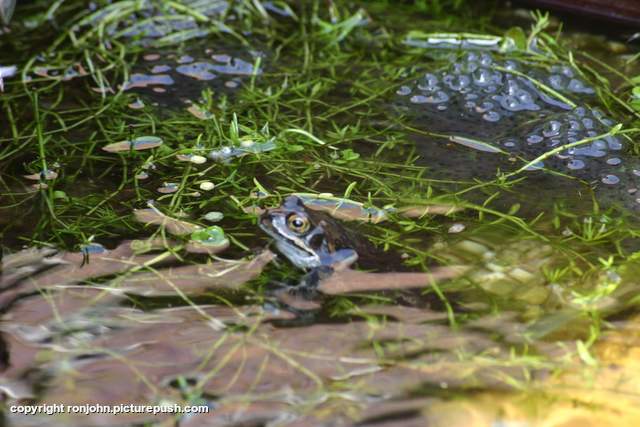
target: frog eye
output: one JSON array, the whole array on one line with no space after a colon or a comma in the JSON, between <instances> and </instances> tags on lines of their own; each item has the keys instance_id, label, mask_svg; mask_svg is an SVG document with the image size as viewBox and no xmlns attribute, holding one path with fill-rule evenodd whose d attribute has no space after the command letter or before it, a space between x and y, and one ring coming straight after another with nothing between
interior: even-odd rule
<instances>
[{"instance_id":1,"label":"frog eye","mask_svg":"<svg viewBox=\"0 0 640 427\"><path fill-rule=\"evenodd\" d=\"M287 217L287 225L290 230L298 234L302 234L309 230L310 226L309 220L305 217L297 214L292 214Z\"/></svg>"}]
</instances>

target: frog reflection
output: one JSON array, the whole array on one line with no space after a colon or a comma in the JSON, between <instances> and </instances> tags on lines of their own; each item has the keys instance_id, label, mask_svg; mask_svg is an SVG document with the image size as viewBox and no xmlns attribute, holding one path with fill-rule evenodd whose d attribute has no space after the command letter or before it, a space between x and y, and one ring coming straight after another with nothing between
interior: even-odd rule
<instances>
[{"instance_id":1,"label":"frog reflection","mask_svg":"<svg viewBox=\"0 0 640 427\"><path fill-rule=\"evenodd\" d=\"M289 196L280 207L267 210L261 217L259 224L264 231L275 239L278 250L291 262L300 269L309 270L321 267L330 267L334 269L346 268L354 263L359 257L357 249L358 243L350 238L351 233L346 230L335 221L327 215L306 209L301 199L295 196Z\"/></svg>"}]
</instances>

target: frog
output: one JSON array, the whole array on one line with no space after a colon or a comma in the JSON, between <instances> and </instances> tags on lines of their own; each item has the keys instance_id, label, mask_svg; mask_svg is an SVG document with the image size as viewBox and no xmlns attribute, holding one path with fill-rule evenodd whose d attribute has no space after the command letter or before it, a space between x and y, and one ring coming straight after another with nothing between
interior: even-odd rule
<instances>
[{"instance_id":1,"label":"frog","mask_svg":"<svg viewBox=\"0 0 640 427\"><path fill-rule=\"evenodd\" d=\"M280 253L299 269L307 272L318 269L344 269L354 265L360 257L359 248L363 252L370 252L369 248L364 248L361 238L345 228L338 222L325 213L311 210L306 207L301 198L289 195L279 207L268 209L260 215L259 226L264 232L274 239L276 246Z\"/></svg>"},{"instance_id":2,"label":"frog","mask_svg":"<svg viewBox=\"0 0 640 427\"><path fill-rule=\"evenodd\" d=\"M427 300L421 296L421 291L414 291L422 288L436 276L441 275L440 266L435 266L427 273L405 264L403 255L392 250L385 251L373 244L361 230L357 223L341 221L327 212L314 209L317 205L305 204L305 200L296 195L289 195L279 207L266 209L260 214L259 227L273 238L279 252L290 262L305 273L294 283L273 283L277 286L273 292L281 304L299 314L309 312L308 305L310 301L322 300L323 295L331 295L322 287L331 281L332 276L353 278L352 274L357 270L356 276L361 278L366 276L365 282L370 280L372 284L395 283L388 289L383 286L373 286L370 290L390 291L398 303L414 306L423 306ZM393 292L394 286L403 283L407 286L399 292ZM416 275L425 274L416 280Z\"/></svg>"}]
</instances>

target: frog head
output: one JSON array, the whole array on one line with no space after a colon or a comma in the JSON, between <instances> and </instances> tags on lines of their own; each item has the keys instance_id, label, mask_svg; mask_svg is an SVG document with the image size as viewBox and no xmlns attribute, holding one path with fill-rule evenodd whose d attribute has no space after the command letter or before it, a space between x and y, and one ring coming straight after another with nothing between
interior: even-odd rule
<instances>
[{"instance_id":1,"label":"frog head","mask_svg":"<svg viewBox=\"0 0 640 427\"><path fill-rule=\"evenodd\" d=\"M358 252L342 243L344 235L333 235L340 234L340 228L332 218L306 208L301 199L295 196L289 196L280 207L268 209L261 215L259 222L260 227L275 240L278 250L292 263L299 268L306 270L322 267L343 268L352 264L358 259Z\"/></svg>"}]
</instances>

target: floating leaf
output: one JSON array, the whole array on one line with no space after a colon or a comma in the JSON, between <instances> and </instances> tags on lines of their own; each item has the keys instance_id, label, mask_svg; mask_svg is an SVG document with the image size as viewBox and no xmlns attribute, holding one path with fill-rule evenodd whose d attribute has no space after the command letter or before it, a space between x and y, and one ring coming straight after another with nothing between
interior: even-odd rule
<instances>
[{"instance_id":1,"label":"floating leaf","mask_svg":"<svg viewBox=\"0 0 640 427\"><path fill-rule=\"evenodd\" d=\"M258 206L253 205L251 206L247 206L242 208L242 211L247 214L252 215L259 216L266 212L266 210Z\"/></svg>"},{"instance_id":2,"label":"floating leaf","mask_svg":"<svg viewBox=\"0 0 640 427\"><path fill-rule=\"evenodd\" d=\"M199 106L194 104L187 108L187 111L193 115L195 117L201 120L208 120L213 118L214 117L212 113L206 110Z\"/></svg>"},{"instance_id":3,"label":"floating leaf","mask_svg":"<svg viewBox=\"0 0 640 427\"><path fill-rule=\"evenodd\" d=\"M191 234L191 240L186 246L187 251L197 253L204 253L213 254L218 253L229 247L229 241L225 234L223 229L218 226L211 226L204 229L198 230Z\"/></svg>"},{"instance_id":4,"label":"floating leaf","mask_svg":"<svg viewBox=\"0 0 640 427\"><path fill-rule=\"evenodd\" d=\"M333 161L337 164L343 164L356 160L360 157L360 154L356 152L351 149L340 150L340 157Z\"/></svg>"},{"instance_id":5,"label":"floating leaf","mask_svg":"<svg viewBox=\"0 0 640 427\"><path fill-rule=\"evenodd\" d=\"M333 217L340 220L351 221L353 220L377 223L387 220L389 214L396 213L402 216L410 218L418 218L427 215L448 215L462 210L465 208L449 204L436 204L420 206L409 206L396 209L392 208L383 209L374 207L365 207L364 204L349 199L336 197L330 194L294 193L291 195L299 197L307 208L322 211L327 213Z\"/></svg>"},{"instance_id":6,"label":"floating leaf","mask_svg":"<svg viewBox=\"0 0 640 427\"><path fill-rule=\"evenodd\" d=\"M512 27L505 32L505 39L509 39L512 40L513 44L518 50L525 51L527 47L527 37L524 31L521 27Z\"/></svg>"},{"instance_id":7,"label":"floating leaf","mask_svg":"<svg viewBox=\"0 0 640 427\"><path fill-rule=\"evenodd\" d=\"M49 186L45 183L37 183L30 186L31 191L32 190L35 191L42 190L46 190L48 187Z\"/></svg>"},{"instance_id":8,"label":"floating leaf","mask_svg":"<svg viewBox=\"0 0 640 427\"><path fill-rule=\"evenodd\" d=\"M24 175L24 178L31 180L39 181L42 180L53 180L57 178L58 177L58 173L56 171L52 170L48 170L37 173L36 173L28 175Z\"/></svg>"},{"instance_id":9,"label":"floating leaf","mask_svg":"<svg viewBox=\"0 0 640 427\"><path fill-rule=\"evenodd\" d=\"M175 156L179 161L183 161L190 162L194 164L203 164L207 161L206 157L194 154L179 154Z\"/></svg>"},{"instance_id":10,"label":"floating leaf","mask_svg":"<svg viewBox=\"0 0 640 427\"><path fill-rule=\"evenodd\" d=\"M142 100L138 99L135 100L135 101L129 104L128 103L128 107L135 110L138 109L143 109L145 106L144 102Z\"/></svg>"},{"instance_id":11,"label":"floating leaf","mask_svg":"<svg viewBox=\"0 0 640 427\"><path fill-rule=\"evenodd\" d=\"M209 181L204 181L200 183L199 188L204 191L209 191L214 189L216 185Z\"/></svg>"},{"instance_id":12,"label":"floating leaf","mask_svg":"<svg viewBox=\"0 0 640 427\"><path fill-rule=\"evenodd\" d=\"M163 142L161 138L154 136L142 136L135 139L131 141L124 141L107 145L101 148L105 151L110 152L135 151L146 150L156 148L160 146Z\"/></svg>"},{"instance_id":13,"label":"floating leaf","mask_svg":"<svg viewBox=\"0 0 640 427\"><path fill-rule=\"evenodd\" d=\"M505 153L501 149L487 142L479 140L461 136L454 135L449 137L450 141L479 151L493 153Z\"/></svg>"},{"instance_id":14,"label":"floating leaf","mask_svg":"<svg viewBox=\"0 0 640 427\"><path fill-rule=\"evenodd\" d=\"M81 252L51 254L52 256L41 256L40 261L37 257L44 253L28 250L23 257L36 263L24 271L29 274L25 280L15 281L21 279L19 274L8 274L7 266L18 266L24 261L16 257L3 264L3 273L7 273L0 277L0 288L4 290L0 295L0 306L3 307L21 295L58 287L65 285L72 285L83 281L108 275L113 275L141 267L145 265L149 266L171 258L171 256L160 257L156 254L142 255L136 255L129 242L125 241L112 250L105 250L94 244L82 248ZM42 272L38 271L44 267L47 267ZM47 251L43 255L50 255Z\"/></svg>"},{"instance_id":15,"label":"floating leaf","mask_svg":"<svg viewBox=\"0 0 640 427\"><path fill-rule=\"evenodd\" d=\"M203 218L207 221L212 222L217 222L221 221L224 217L224 213L216 211L212 211L206 213Z\"/></svg>"},{"instance_id":16,"label":"floating leaf","mask_svg":"<svg viewBox=\"0 0 640 427\"><path fill-rule=\"evenodd\" d=\"M157 189L158 192L164 194L171 194L177 192L180 186L176 183L163 183L163 185Z\"/></svg>"},{"instance_id":17,"label":"floating leaf","mask_svg":"<svg viewBox=\"0 0 640 427\"><path fill-rule=\"evenodd\" d=\"M461 33L427 33L417 30L409 32L404 42L407 45L421 48L468 49L476 49L499 50L503 51L512 50L515 45L512 39L485 34Z\"/></svg>"},{"instance_id":18,"label":"floating leaf","mask_svg":"<svg viewBox=\"0 0 640 427\"><path fill-rule=\"evenodd\" d=\"M397 209L397 213L402 216L410 218L419 218L428 215L448 215L464 210L464 208L450 204L431 204L433 205L413 206L408 206Z\"/></svg>"},{"instance_id":19,"label":"floating leaf","mask_svg":"<svg viewBox=\"0 0 640 427\"><path fill-rule=\"evenodd\" d=\"M62 200L69 201L69 198L67 194L63 191L58 190L53 192L53 198L56 199Z\"/></svg>"},{"instance_id":20,"label":"floating leaf","mask_svg":"<svg viewBox=\"0 0 640 427\"><path fill-rule=\"evenodd\" d=\"M335 197L331 195L303 193L294 193L293 196L299 197L307 208L325 212L337 219L348 221L354 220L378 223L387 219L388 211L372 207L366 207L361 203L347 199Z\"/></svg>"},{"instance_id":21,"label":"floating leaf","mask_svg":"<svg viewBox=\"0 0 640 427\"><path fill-rule=\"evenodd\" d=\"M277 148L276 143L272 140L263 143L259 143L252 141L243 141L240 147L232 147L228 146L220 149L211 151L208 156L212 160L225 163L236 157L241 157L250 154L256 154L271 151Z\"/></svg>"}]
</instances>

